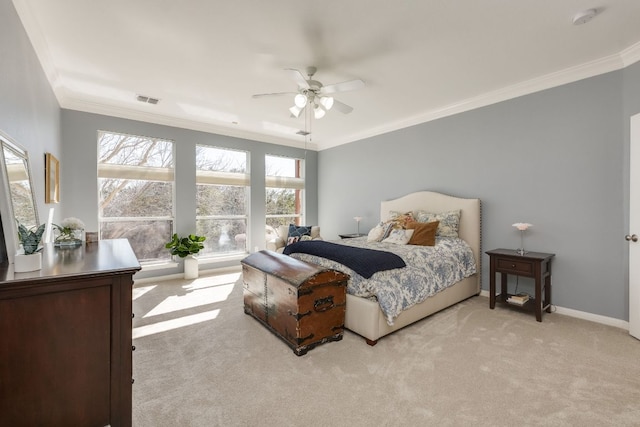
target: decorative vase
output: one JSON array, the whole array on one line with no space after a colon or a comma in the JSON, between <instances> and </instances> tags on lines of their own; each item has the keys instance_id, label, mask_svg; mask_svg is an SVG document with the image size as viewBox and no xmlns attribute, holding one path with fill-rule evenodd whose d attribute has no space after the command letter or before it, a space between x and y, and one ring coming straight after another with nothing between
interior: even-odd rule
<instances>
[{"instance_id":1,"label":"decorative vase","mask_svg":"<svg viewBox=\"0 0 640 427\"><path fill-rule=\"evenodd\" d=\"M198 278L199 273L198 262L196 258L191 255L187 255L184 259L184 279L194 279Z\"/></svg>"},{"instance_id":2,"label":"decorative vase","mask_svg":"<svg viewBox=\"0 0 640 427\"><path fill-rule=\"evenodd\" d=\"M57 247L73 247L80 246L84 239L84 229L77 229L75 230L69 230L65 232L61 232L54 240L54 245Z\"/></svg>"},{"instance_id":3,"label":"decorative vase","mask_svg":"<svg viewBox=\"0 0 640 427\"><path fill-rule=\"evenodd\" d=\"M23 254L19 254L15 255L14 262L14 272L28 272L33 271L40 270L42 265L42 254L39 252L27 255Z\"/></svg>"}]
</instances>

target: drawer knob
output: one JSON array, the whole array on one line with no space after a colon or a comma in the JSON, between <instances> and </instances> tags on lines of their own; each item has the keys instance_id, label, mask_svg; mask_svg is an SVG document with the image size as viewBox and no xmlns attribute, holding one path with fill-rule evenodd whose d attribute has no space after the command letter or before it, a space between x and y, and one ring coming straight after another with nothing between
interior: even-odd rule
<instances>
[{"instance_id":1,"label":"drawer knob","mask_svg":"<svg viewBox=\"0 0 640 427\"><path fill-rule=\"evenodd\" d=\"M136 350L136 346L134 345L132 345L132 351L135 351Z\"/></svg>"},{"instance_id":2,"label":"drawer knob","mask_svg":"<svg viewBox=\"0 0 640 427\"><path fill-rule=\"evenodd\" d=\"M511 268L515 268L516 266L517 265L513 264L512 263Z\"/></svg>"}]
</instances>

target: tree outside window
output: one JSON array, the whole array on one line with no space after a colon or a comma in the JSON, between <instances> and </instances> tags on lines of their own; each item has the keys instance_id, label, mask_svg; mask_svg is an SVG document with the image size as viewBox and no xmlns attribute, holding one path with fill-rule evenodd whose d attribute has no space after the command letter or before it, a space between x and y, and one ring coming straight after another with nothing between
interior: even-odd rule
<instances>
[{"instance_id":1,"label":"tree outside window","mask_svg":"<svg viewBox=\"0 0 640 427\"><path fill-rule=\"evenodd\" d=\"M196 149L196 231L198 235L206 236L205 247L201 254L211 256L238 253L246 253L249 187L250 177L247 171L247 162L248 154L243 151L226 149L208 146L198 145Z\"/></svg>"},{"instance_id":2,"label":"tree outside window","mask_svg":"<svg viewBox=\"0 0 640 427\"><path fill-rule=\"evenodd\" d=\"M292 224L301 225L304 220L304 193L305 183L303 173L303 161L299 159L267 155L265 159L266 183L266 215L267 235L270 231L275 232L279 226Z\"/></svg>"},{"instance_id":3,"label":"tree outside window","mask_svg":"<svg viewBox=\"0 0 640 427\"><path fill-rule=\"evenodd\" d=\"M163 246L170 239L173 232L174 210L174 143L168 140L100 131L98 135L98 179L99 201L99 226L100 238L104 239L127 238L140 262L148 262L170 260L170 254Z\"/></svg>"}]
</instances>

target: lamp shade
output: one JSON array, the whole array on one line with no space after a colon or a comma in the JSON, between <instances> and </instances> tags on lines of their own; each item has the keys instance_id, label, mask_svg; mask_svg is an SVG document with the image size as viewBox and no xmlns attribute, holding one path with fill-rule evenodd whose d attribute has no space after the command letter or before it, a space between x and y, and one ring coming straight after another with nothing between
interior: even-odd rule
<instances>
[{"instance_id":1,"label":"lamp shade","mask_svg":"<svg viewBox=\"0 0 640 427\"><path fill-rule=\"evenodd\" d=\"M314 109L314 116L316 119L320 119L325 116L326 113L324 109L320 106L316 106Z\"/></svg>"},{"instance_id":2,"label":"lamp shade","mask_svg":"<svg viewBox=\"0 0 640 427\"><path fill-rule=\"evenodd\" d=\"M303 96L305 95L298 93L294 98L294 102L297 107L301 109L305 107L307 100L306 96Z\"/></svg>"},{"instance_id":3,"label":"lamp shade","mask_svg":"<svg viewBox=\"0 0 640 427\"><path fill-rule=\"evenodd\" d=\"M329 110L332 108L334 101L333 97L326 97L326 96L320 98L320 103L324 108L324 109L328 111Z\"/></svg>"},{"instance_id":4,"label":"lamp shade","mask_svg":"<svg viewBox=\"0 0 640 427\"><path fill-rule=\"evenodd\" d=\"M296 105L293 105L289 110L294 117L298 118L303 109L304 108L301 108Z\"/></svg>"}]
</instances>

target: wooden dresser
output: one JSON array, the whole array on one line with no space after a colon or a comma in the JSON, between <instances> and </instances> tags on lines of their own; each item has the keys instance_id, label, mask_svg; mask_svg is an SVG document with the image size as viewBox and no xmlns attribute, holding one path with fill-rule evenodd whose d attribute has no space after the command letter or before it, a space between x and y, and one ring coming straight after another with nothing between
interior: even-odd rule
<instances>
[{"instance_id":1,"label":"wooden dresser","mask_svg":"<svg viewBox=\"0 0 640 427\"><path fill-rule=\"evenodd\" d=\"M60 249L48 246L43 250L42 270L26 273L14 273L12 266L0 264L0 426L130 426L132 422L132 276L141 268L127 240L117 239L102 241L71 249Z\"/></svg>"}]
</instances>

